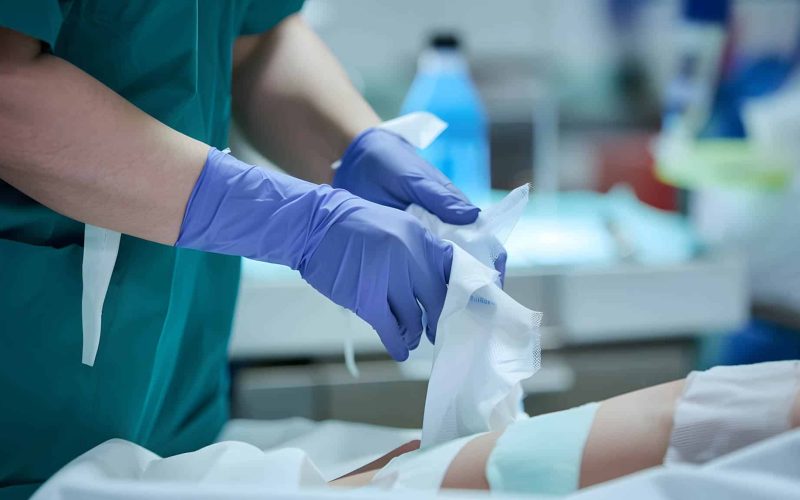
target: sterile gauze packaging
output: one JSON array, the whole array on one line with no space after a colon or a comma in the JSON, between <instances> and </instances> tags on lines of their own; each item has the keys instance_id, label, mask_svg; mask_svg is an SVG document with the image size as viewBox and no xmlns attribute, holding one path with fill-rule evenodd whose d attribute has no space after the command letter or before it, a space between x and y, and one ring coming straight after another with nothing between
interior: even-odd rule
<instances>
[{"instance_id":1,"label":"sterile gauze packaging","mask_svg":"<svg viewBox=\"0 0 800 500\"><path fill-rule=\"evenodd\" d=\"M418 217L436 235L453 243L453 261L448 289L435 340L433 364L426 400L422 434L422 448L472 434L503 429L518 419L527 417L522 408L523 391L520 382L533 375L540 367L540 348L539 327L542 315L519 304L501 289L494 265L504 242L521 216L528 201L529 187L525 185L513 191L499 203L481 212L476 222L465 227L446 224L417 205L407 210Z\"/></svg>"}]
</instances>

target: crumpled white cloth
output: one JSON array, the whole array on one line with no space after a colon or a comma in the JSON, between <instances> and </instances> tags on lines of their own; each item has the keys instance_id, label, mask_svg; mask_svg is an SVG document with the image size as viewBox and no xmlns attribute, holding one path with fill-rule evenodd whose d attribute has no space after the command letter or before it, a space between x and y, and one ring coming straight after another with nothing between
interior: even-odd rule
<instances>
[{"instance_id":1,"label":"crumpled white cloth","mask_svg":"<svg viewBox=\"0 0 800 500\"><path fill-rule=\"evenodd\" d=\"M190 453L164 458L138 445L118 439L105 442L72 461L46 482L35 495L36 500L61 500L101 498L145 498L149 500L226 498L290 498L307 497L296 493L308 492L308 497L315 497L331 490L324 487L325 483L368 463L401 445L419 437L419 430L393 428L350 422L335 421L317 422L301 418L277 420L233 420L227 423L219 438L220 442Z\"/></svg>"},{"instance_id":2,"label":"crumpled white cloth","mask_svg":"<svg viewBox=\"0 0 800 500\"><path fill-rule=\"evenodd\" d=\"M333 420L318 422L298 417L286 419L270 420L235 419L228 422L217 441L240 441L252 444L264 451L279 448L296 448L304 451L326 480L333 480L381 457L389 451L409 442L420 438L420 431L416 429L402 429L362 423Z\"/></svg>"},{"instance_id":3,"label":"crumpled white cloth","mask_svg":"<svg viewBox=\"0 0 800 500\"><path fill-rule=\"evenodd\" d=\"M481 212L476 222L466 226L448 225L416 205L409 208L435 235L453 242L454 252L449 284L444 306L437 328L433 365L426 398L422 435L423 448L472 434L503 429L518 419L527 417L522 407L523 392L520 382L533 375L540 367L540 341L538 328L543 315L519 304L501 289L494 264L504 241L510 234L528 202L529 186L525 185L514 190L498 204Z\"/></svg>"},{"instance_id":4,"label":"crumpled white cloth","mask_svg":"<svg viewBox=\"0 0 800 500\"><path fill-rule=\"evenodd\" d=\"M32 498L37 500L146 497L152 500L162 498L224 498L215 487L220 486L246 487L249 492L267 492L276 489L325 487L326 482L304 451L294 448L286 448L265 452L249 444L231 441L211 445L194 452L163 458L136 444L120 439L112 439L101 444L69 463L45 483Z\"/></svg>"}]
</instances>

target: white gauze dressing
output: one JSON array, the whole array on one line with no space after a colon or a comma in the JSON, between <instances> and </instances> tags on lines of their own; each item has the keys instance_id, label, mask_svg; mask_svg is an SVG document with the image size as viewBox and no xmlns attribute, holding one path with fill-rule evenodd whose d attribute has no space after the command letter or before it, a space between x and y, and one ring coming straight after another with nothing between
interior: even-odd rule
<instances>
[{"instance_id":1,"label":"white gauze dressing","mask_svg":"<svg viewBox=\"0 0 800 500\"><path fill-rule=\"evenodd\" d=\"M498 204L482 212L475 223L465 226L448 225L418 206L411 206L408 211L418 217L435 235L453 242L454 250L448 290L437 330L432 369L425 405L422 434L422 448L472 434L503 429L518 419L527 417L522 408L523 391L520 382L533 375L540 367L540 350L539 327L542 315L519 304L501 289L494 264L506 239L524 210L528 200L529 187L525 185L513 191Z\"/></svg>"}]
</instances>

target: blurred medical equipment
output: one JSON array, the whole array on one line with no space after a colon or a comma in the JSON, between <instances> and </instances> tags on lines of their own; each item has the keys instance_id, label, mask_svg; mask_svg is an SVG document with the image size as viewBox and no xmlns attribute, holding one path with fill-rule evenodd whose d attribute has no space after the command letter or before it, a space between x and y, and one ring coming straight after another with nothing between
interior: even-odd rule
<instances>
[{"instance_id":1,"label":"blurred medical equipment","mask_svg":"<svg viewBox=\"0 0 800 500\"><path fill-rule=\"evenodd\" d=\"M489 200L490 190L489 138L487 116L476 87L470 76L467 62L460 50L458 39L453 35L437 35L433 39L430 47L423 52L419 59L418 71L402 106L402 112L429 111L446 121L449 125L438 140L420 154L438 168L475 203L484 204Z\"/></svg>"},{"instance_id":2,"label":"blurred medical equipment","mask_svg":"<svg viewBox=\"0 0 800 500\"><path fill-rule=\"evenodd\" d=\"M684 10L682 18L677 24L676 73L667 91L662 130L662 136L674 134L684 140L696 136L708 121L714 96L715 87L722 62L726 39L726 26L728 11L728 0L703 2L684 1Z\"/></svg>"},{"instance_id":3,"label":"blurred medical equipment","mask_svg":"<svg viewBox=\"0 0 800 500\"><path fill-rule=\"evenodd\" d=\"M729 0L700 1L684 0L685 19L677 26L682 34L681 56L678 60L675 77L668 93L662 131L657 151L660 175L680 187L699 191L692 198L703 198L703 189L720 187L750 190L772 190L784 188L793 175L790 158L766 144L759 144L746 128L743 110L752 100L766 97L780 89L788 80L795 62L800 35L800 29L796 27L785 33L771 29L771 24L783 17L793 18L796 23L800 23L800 4L793 2L763 2L766 7L751 13L752 17L737 24L738 31L732 31L732 10Z\"/></svg>"},{"instance_id":4,"label":"blurred medical equipment","mask_svg":"<svg viewBox=\"0 0 800 500\"><path fill-rule=\"evenodd\" d=\"M718 356L706 361L733 364L791 358L800 354L800 305L795 284L800 272L794 257L800 244L794 222L799 205L797 146L800 136L800 85L791 77L800 49L800 2L733 3L725 0L709 2L690 0L683 3L686 20L680 27L693 41L683 58L668 101L663 130L657 148L659 174L669 182L688 190L687 209L703 245L709 248L739 251L747 259L749 291L755 315L749 326L730 337Z\"/></svg>"}]
</instances>

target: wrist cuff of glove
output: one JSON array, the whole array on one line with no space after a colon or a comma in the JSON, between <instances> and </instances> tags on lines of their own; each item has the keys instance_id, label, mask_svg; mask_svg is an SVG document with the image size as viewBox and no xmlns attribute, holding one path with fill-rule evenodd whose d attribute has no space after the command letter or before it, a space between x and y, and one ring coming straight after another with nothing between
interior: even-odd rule
<instances>
[{"instance_id":1,"label":"wrist cuff of glove","mask_svg":"<svg viewBox=\"0 0 800 500\"><path fill-rule=\"evenodd\" d=\"M271 171L244 163L232 156L211 147L205 164L189 198L176 246L217 253L242 256L257 260L286 265L294 269L298 268L305 254L315 247L315 241L321 237L327 224L334 218L332 214L345 200L354 197L345 191L333 189L329 186L312 184L276 171Z\"/></svg>"}]
</instances>

